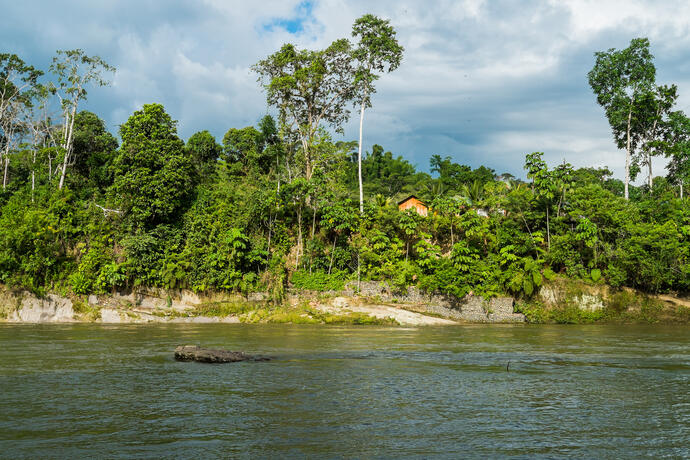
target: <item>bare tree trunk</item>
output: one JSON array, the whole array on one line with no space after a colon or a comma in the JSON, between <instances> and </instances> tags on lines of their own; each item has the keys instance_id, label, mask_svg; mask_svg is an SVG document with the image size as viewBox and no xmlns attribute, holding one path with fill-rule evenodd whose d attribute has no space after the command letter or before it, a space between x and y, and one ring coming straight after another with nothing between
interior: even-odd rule
<instances>
[{"instance_id":1,"label":"bare tree trunk","mask_svg":"<svg viewBox=\"0 0 690 460\"><path fill-rule=\"evenodd\" d=\"M268 230L267 245L267 251L270 255L270 250L272 231L273 222L272 220L270 212L269 214Z\"/></svg>"},{"instance_id":2,"label":"bare tree trunk","mask_svg":"<svg viewBox=\"0 0 690 460\"><path fill-rule=\"evenodd\" d=\"M629 112L627 124L627 139L626 154L625 173L624 194L625 200L629 200L629 191L630 169L630 164L632 152L631 151L631 127L632 105Z\"/></svg>"},{"instance_id":3,"label":"bare tree trunk","mask_svg":"<svg viewBox=\"0 0 690 460\"><path fill-rule=\"evenodd\" d=\"M60 179L58 189L61 190L64 184L66 173L68 161L71 153L72 148L73 130L77 107L78 99L76 99L73 106L71 115L71 119L69 121L69 126L67 136L64 147L65 152L62 166Z\"/></svg>"},{"instance_id":4,"label":"bare tree trunk","mask_svg":"<svg viewBox=\"0 0 690 460\"><path fill-rule=\"evenodd\" d=\"M296 270L299 269L299 263L300 255L302 247L302 211L302 206L301 203L298 209L298 243L296 263Z\"/></svg>"},{"instance_id":5,"label":"bare tree trunk","mask_svg":"<svg viewBox=\"0 0 690 460\"><path fill-rule=\"evenodd\" d=\"M31 200L33 204L35 201L35 173L36 155L36 151L35 146L32 150L32 169L31 176L32 174L31 195Z\"/></svg>"},{"instance_id":6,"label":"bare tree trunk","mask_svg":"<svg viewBox=\"0 0 690 460\"><path fill-rule=\"evenodd\" d=\"M279 196L280 192L280 180L279 161L279 156L280 155L276 154L276 167L277 187L277 193Z\"/></svg>"},{"instance_id":7,"label":"bare tree trunk","mask_svg":"<svg viewBox=\"0 0 690 460\"><path fill-rule=\"evenodd\" d=\"M8 153L7 155L6 153L4 169L3 182L3 190L7 189L6 188L8 178L8 174L9 162L10 162Z\"/></svg>"},{"instance_id":8,"label":"bare tree trunk","mask_svg":"<svg viewBox=\"0 0 690 460\"><path fill-rule=\"evenodd\" d=\"M313 217L312 224L311 235L310 236L313 241L315 234L316 215L317 211L315 205L313 208Z\"/></svg>"},{"instance_id":9,"label":"bare tree trunk","mask_svg":"<svg viewBox=\"0 0 690 460\"><path fill-rule=\"evenodd\" d=\"M312 169L311 158L308 146L308 140L304 137L302 137L302 146L304 151L305 163L305 177L308 182L312 175Z\"/></svg>"},{"instance_id":10,"label":"bare tree trunk","mask_svg":"<svg viewBox=\"0 0 690 460\"><path fill-rule=\"evenodd\" d=\"M313 209L313 215L311 232L310 239L311 243L309 261L309 269L310 275L312 272L313 250L314 249L313 242L315 233L316 215L316 208L315 206L311 209Z\"/></svg>"},{"instance_id":11,"label":"bare tree trunk","mask_svg":"<svg viewBox=\"0 0 690 460\"><path fill-rule=\"evenodd\" d=\"M652 157L651 152L648 152L648 182L649 192L651 193L653 183L652 176Z\"/></svg>"},{"instance_id":12,"label":"bare tree trunk","mask_svg":"<svg viewBox=\"0 0 690 460\"><path fill-rule=\"evenodd\" d=\"M365 103L363 99L361 106L360 117L359 136L358 159L358 174L359 186L360 208L360 213L363 213L363 191L362 168L362 148L363 126L363 122L365 107ZM364 97L366 99L366 91Z\"/></svg>"},{"instance_id":13,"label":"bare tree trunk","mask_svg":"<svg viewBox=\"0 0 690 460\"><path fill-rule=\"evenodd\" d=\"M286 168L288 172L288 182L292 183L292 177L291 170L289 162L288 156L287 154L285 160L286 164Z\"/></svg>"},{"instance_id":14,"label":"bare tree trunk","mask_svg":"<svg viewBox=\"0 0 690 460\"><path fill-rule=\"evenodd\" d=\"M546 214L547 234L547 247L549 251L550 249L550 232L549 213L549 209L547 205L546 210Z\"/></svg>"},{"instance_id":15,"label":"bare tree trunk","mask_svg":"<svg viewBox=\"0 0 690 460\"><path fill-rule=\"evenodd\" d=\"M683 184L681 181L680 186L680 198L683 199Z\"/></svg>"}]
</instances>

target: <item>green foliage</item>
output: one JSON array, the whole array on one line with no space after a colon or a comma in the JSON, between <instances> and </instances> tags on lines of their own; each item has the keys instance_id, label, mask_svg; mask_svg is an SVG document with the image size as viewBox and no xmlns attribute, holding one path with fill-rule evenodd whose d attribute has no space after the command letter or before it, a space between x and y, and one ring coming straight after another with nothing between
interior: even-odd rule
<instances>
[{"instance_id":1,"label":"green foliage","mask_svg":"<svg viewBox=\"0 0 690 460\"><path fill-rule=\"evenodd\" d=\"M113 285L105 281L112 281L113 277L109 273L101 275L101 271L107 266L109 261L112 260L112 252L100 245L97 245L83 250L77 270L71 275L69 279L73 292L77 294L88 294L92 292L105 292L106 288L114 286Z\"/></svg>"},{"instance_id":2,"label":"green foliage","mask_svg":"<svg viewBox=\"0 0 690 460\"><path fill-rule=\"evenodd\" d=\"M337 270L330 274L318 271L311 273L307 271L301 270L292 273L290 281L294 289L305 290L325 291L334 290L342 290L348 275L346 272Z\"/></svg>"},{"instance_id":3,"label":"green foliage","mask_svg":"<svg viewBox=\"0 0 690 460\"><path fill-rule=\"evenodd\" d=\"M221 156L222 148L216 141L214 137L206 130L193 134L188 140L186 146L186 150L189 157L196 170L196 174L201 178L209 178L215 171L215 165L217 161Z\"/></svg>"},{"instance_id":4,"label":"green foliage","mask_svg":"<svg viewBox=\"0 0 690 460\"><path fill-rule=\"evenodd\" d=\"M114 166L116 177L111 191L114 200L120 208L126 220L134 227L151 228L155 225L173 220L185 204L194 184L194 172L192 164L185 151L184 143L177 136L176 124L160 104L147 104L140 110L135 112L120 128L122 146L115 160Z\"/></svg>"},{"instance_id":5,"label":"green foliage","mask_svg":"<svg viewBox=\"0 0 690 460\"><path fill-rule=\"evenodd\" d=\"M342 128L352 102L368 104L378 74L399 66L402 51L388 22L367 14L355 24L356 46L340 39L324 50L300 50L288 44L255 66L278 117L264 116L256 126L228 127L220 145L208 131L197 132L184 144L177 134L176 123L160 104L143 105L120 127L121 146L95 113L75 111L72 151L57 141L66 131L46 118L30 128L32 140L22 147L11 147L10 182L0 195L0 283L38 291L57 289L83 295L139 286L243 293L268 291L271 304L246 311L228 304L204 307L207 314L238 314L247 320L338 323L374 321L363 317L335 318L307 308L281 310L289 284L297 289L340 290L347 279L377 280L400 292L411 286L456 297L514 295L531 321L577 322L632 318L654 321L662 315L657 304L636 299L637 313L614 300L605 312L584 313L571 307L552 312L536 304L536 292L557 274L586 283L635 288L647 292L690 292L690 200L679 197L688 179L690 124L682 112L670 112L677 88L655 86L648 41L635 39L628 50L599 53L590 81L621 146L631 119L633 167L641 167L656 154L670 157L669 176L629 190L630 202L622 198L626 186L606 168L573 168L567 163L548 165L539 151L526 155L527 183L483 166L474 169L436 154L430 158L430 175L375 143L363 159L364 192L370 199L358 210L357 142L335 142L322 125ZM14 83L27 83L32 91L19 94L25 107L46 107L50 92L36 84L39 73L11 56L1 54L0 66L16 66ZM76 61L92 66L94 82L99 83L101 62L77 50L59 55L60 93L83 97L85 92L67 79ZM421 197L429 207L428 216L398 211L395 203L411 194ZM68 151L70 172L62 188L55 172Z\"/></svg>"},{"instance_id":6,"label":"green foliage","mask_svg":"<svg viewBox=\"0 0 690 460\"><path fill-rule=\"evenodd\" d=\"M73 152L72 156L74 163L73 169L74 173L68 179L68 185L87 199L95 194L103 195L113 181L113 175L112 164L119 144L113 135L106 130L105 122L95 114L87 111L82 111L75 116Z\"/></svg>"}]
</instances>

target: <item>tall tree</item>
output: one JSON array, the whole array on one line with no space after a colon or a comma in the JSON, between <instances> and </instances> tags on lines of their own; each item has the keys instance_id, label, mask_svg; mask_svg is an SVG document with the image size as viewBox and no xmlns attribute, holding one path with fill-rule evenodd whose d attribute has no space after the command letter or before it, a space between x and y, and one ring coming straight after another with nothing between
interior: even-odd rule
<instances>
[{"instance_id":1,"label":"tall tree","mask_svg":"<svg viewBox=\"0 0 690 460\"><path fill-rule=\"evenodd\" d=\"M668 122L668 116L672 109L678 97L676 85L666 86L656 86L654 90L640 98L638 115L636 122L640 125L639 129L642 133L642 140L640 152L641 157L638 162L647 166L648 170L647 181L648 187L651 193L653 176L652 163L652 158L662 153L661 149L665 143L662 135L665 130L665 126Z\"/></svg>"},{"instance_id":2,"label":"tall tree","mask_svg":"<svg viewBox=\"0 0 690 460\"><path fill-rule=\"evenodd\" d=\"M106 129L105 122L92 112L86 111L80 111L75 117L73 141L73 174L67 182L74 186L79 185L81 190L86 193L90 199L96 194L102 194L112 183L112 164L115 158L118 145L116 138Z\"/></svg>"},{"instance_id":3,"label":"tall tree","mask_svg":"<svg viewBox=\"0 0 690 460\"><path fill-rule=\"evenodd\" d=\"M570 182L570 165L564 163L562 169L556 174L550 172L546 163L542 158L544 152L534 152L526 155L525 164L524 168L528 171L527 177L532 179L532 188L536 202L542 204L545 210L547 235L547 247L550 251L551 242L550 221L550 208L552 207L556 197L560 197L562 189Z\"/></svg>"},{"instance_id":4,"label":"tall tree","mask_svg":"<svg viewBox=\"0 0 690 460\"><path fill-rule=\"evenodd\" d=\"M32 94L39 77L44 73L27 64L15 54L0 53L0 135L3 142L2 154L0 161L4 165L3 180L3 190L7 185L11 150L18 145L20 136L24 128L22 119L31 105Z\"/></svg>"},{"instance_id":5,"label":"tall tree","mask_svg":"<svg viewBox=\"0 0 690 460\"><path fill-rule=\"evenodd\" d=\"M188 140L186 146L187 151L196 169L197 174L202 180L210 178L215 170L215 164L220 157L222 152L222 147L216 141L209 131L205 130L193 134Z\"/></svg>"},{"instance_id":6,"label":"tall tree","mask_svg":"<svg viewBox=\"0 0 690 460\"><path fill-rule=\"evenodd\" d=\"M354 73L350 43L344 39L335 41L324 50L300 50L291 44L286 44L277 52L260 61L251 68L259 75L259 80L266 91L268 103L276 107L280 112L280 119L298 131L304 158L304 175L307 180L311 179L313 171L313 146L319 127L323 121L340 132L342 124L349 119L350 114L346 104L354 97L353 77Z\"/></svg>"},{"instance_id":7,"label":"tall tree","mask_svg":"<svg viewBox=\"0 0 690 460\"><path fill-rule=\"evenodd\" d=\"M0 53L0 120L4 120L6 116L6 112L11 102L20 99L26 101L27 92L36 86L38 78L44 73L27 64L15 54Z\"/></svg>"},{"instance_id":8,"label":"tall tree","mask_svg":"<svg viewBox=\"0 0 690 460\"><path fill-rule=\"evenodd\" d=\"M680 111L676 111L669 114L669 119L666 136L666 145L664 149L666 156L671 158L668 164L668 176L671 181L679 186L680 190L680 197L683 198L684 194L684 186L690 182L690 117L686 116L684 112Z\"/></svg>"},{"instance_id":9,"label":"tall tree","mask_svg":"<svg viewBox=\"0 0 690 460\"><path fill-rule=\"evenodd\" d=\"M112 191L114 198L125 218L136 228L149 228L174 218L188 196L194 183L193 165L185 151L183 142L177 135L176 122L168 115L161 104L148 104L133 114L120 128L122 144L114 163L115 176Z\"/></svg>"},{"instance_id":10,"label":"tall tree","mask_svg":"<svg viewBox=\"0 0 690 460\"><path fill-rule=\"evenodd\" d=\"M53 86L53 90L60 100L61 106L63 111L64 127L61 146L63 150L63 157L58 188L62 189L64 183L68 165L72 160L74 136L74 125L79 102L86 99L87 94L86 86L90 84L105 86L110 83L102 75L104 71L114 72L115 68L107 64L104 60L97 56L89 57L80 49L73 50L58 50L50 69L56 75L58 84Z\"/></svg>"},{"instance_id":11,"label":"tall tree","mask_svg":"<svg viewBox=\"0 0 690 460\"><path fill-rule=\"evenodd\" d=\"M4 117L0 122L0 128L2 131L2 138L0 138L2 145L3 174L2 185L4 191L7 186L9 178L10 154L21 144L25 131L24 117L25 118L30 105L21 99L14 99L7 104L4 111Z\"/></svg>"},{"instance_id":12,"label":"tall tree","mask_svg":"<svg viewBox=\"0 0 690 460\"><path fill-rule=\"evenodd\" d=\"M641 116L640 111L640 100L646 95L653 91L656 71L653 61L653 57L649 49L650 44L648 38L637 38L632 40L629 47L622 50L612 48L607 51L595 53L596 59L594 67L588 74L589 83L597 98L597 101L604 109L618 147L626 149L625 178L624 194L626 201L629 197L629 185L631 173L631 163L635 149L639 147L642 142L644 133L641 127L642 123L636 123L636 119Z\"/></svg>"},{"instance_id":13,"label":"tall tree","mask_svg":"<svg viewBox=\"0 0 690 460\"><path fill-rule=\"evenodd\" d=\"M355 78L355 84L358 88L356 100L360 105L359 143L358 152L358 172L360 203L360 213L363 213L362 148L364 109L371 106L371 95L376 91L374 83L379 77L378 72L390 72L394 70L400 65L404 49L398 42L396 38L396 32L387 20L382 19L370 14L366 14L355 21L352 32L353 37L358 37L359 41L353 51L353 55L357 63Z\"/></svg>"}]
</instances>

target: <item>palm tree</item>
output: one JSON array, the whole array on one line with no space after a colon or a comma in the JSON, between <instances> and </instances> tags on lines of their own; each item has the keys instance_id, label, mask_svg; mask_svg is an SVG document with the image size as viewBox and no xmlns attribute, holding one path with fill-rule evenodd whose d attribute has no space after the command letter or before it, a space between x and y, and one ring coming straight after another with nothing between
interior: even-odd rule
<instances>
[{"instance_id":1,"label":"palm tree","mask_svg":"<svg viewBox=\"0 0 690 460\"><path fill-rule=\"evenodd\" d=\"M469 185L463 184L460 191L461 196L466 199L471 207L478 207L480 202L484 196L484 185L480 180L475 180Z\"/></svg>"}]
</instances>

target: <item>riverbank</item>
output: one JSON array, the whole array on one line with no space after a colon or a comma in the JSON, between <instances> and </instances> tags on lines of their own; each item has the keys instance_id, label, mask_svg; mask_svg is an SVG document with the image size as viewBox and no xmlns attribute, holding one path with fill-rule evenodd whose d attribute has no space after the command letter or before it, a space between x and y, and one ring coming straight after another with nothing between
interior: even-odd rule
<instances>
[{"instance_id":1,"label":"riverbank","mask_svg":"<svg viewBox=\"0 0 690 460\"><path fill-rule=\"evenodd\" d=\"M500 296L488 300L475 296L468 296L462 299L426 294L412 286L403 292L393 292L387 284L376 282L362 282L357 290L354 283L349 283L343 290L327 291L291 290L281 304L271 302L266 293L256 292L245 295L216 292L201 294L190 291L143 288L127 292L116 292L106 295L77 296L52 293L40 297L27 291L10 290L0 285L0 322L19 323L57 323L90 322L111 324L130 323L278 323L311 324L430 326L470 323L560 323L577 324L600 323L690 323L690 300L668 295L651 296L630 289L614 290L607 286L558 278L542 287L538 294L527 301Z\"/></svg>"},{"instance_id":2,"label":"riverbank","mask_svg":"<svg viewBox=\"0 0 690 460\"><path fill-rule=\"evenodd\" d=\"M202 294L181 290L144 289L128 292L117 292L107 295L69 296L51 293L41 297L29 292L4 289L0 290L0 321L15 323L49 323L96 322L113 324L126 323L266 323L431 326L465 323L524 323L524 314L514 312L514 299L507 297L486 300L476 297L459 300L444 297L423 295L412 287L405 295L393 294L381 283L362 283L359 293L355 293L351 287L341 291L322 292L301 290L289 292L287 298L280 304L271 303L265 293L253 293L247 296L217 292Z\"/></svg>"},{"instance_id":3,"label":"riverbank","mask_svg":"<svg viewBox=\"0 0 690 460\"><path fill-rule=\"evenodd\" d=\"M557 277L541 288L538 294L528 301L518 302L515 309L525 315L527 321L531 323L548 324L590 324L594 323L629 324L690 324L690 298L664 294L650 294L628 288L614 289L604 284L587 282L561 277Z\"/></svg>"}]
</instances>

